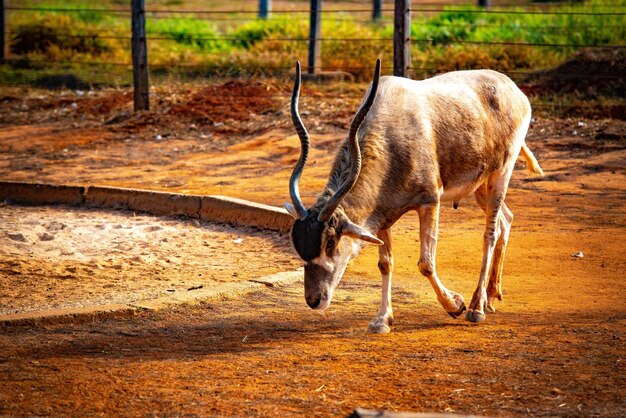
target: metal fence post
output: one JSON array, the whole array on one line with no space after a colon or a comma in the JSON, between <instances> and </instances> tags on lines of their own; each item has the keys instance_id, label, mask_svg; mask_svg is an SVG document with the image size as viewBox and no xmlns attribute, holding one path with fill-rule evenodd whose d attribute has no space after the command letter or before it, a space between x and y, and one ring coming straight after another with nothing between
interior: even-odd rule
<instances>
[{"instance_id":1,"label":"metal fence post","mask_svg":"<svg viewBox=\"0 0 626 418\"><path fill-rule=\"evenodd\" d=\"M271 10L271 0L259 0L259 7L258 16L259 18L264 19L268 18L270 10Z\"/></svg>"},{"instance_id":2,"label":"metal fence post","mask_svg":"<svg viewBox=\"0 0 626 418\"><path fill-rule=\"evenodd\" d=\"M395 0L394 17L394 75L409 78L410 74L411 61L410 40L411 12L411 0Z\"/></svg>"},{"instance_id":3,"label":"metal fence post","mask_svg":"<svg viewBox=\"0 0 626 418\"><path fill-rule=\"evenodd\" d=\"M149 110L149 80L147 56L146 34L145 25L146 21L145 12L145 0L131 0L132 14L132 51L133 73L134 99L134 110Z\"/></svg>"},{"instance_id":4,"label":"metal fence post","mask_svg":"<svg viewBox=\"0 0 626 418\"><path fill-rule=\"evenodd\" d=\"M6 40L6 11L5 7L6 0L1 0L0 7L0 61L4 61L8 54Z\"/></svg>"},{"instance_id":5,"label":"metal fence post","mask_svg":"<svg viewBox=\"0 0 626 418\"><path fill-rule=\"evenodd\" d=\"M376 21L381 19L382 15L382 0L373 0L373 5L372 20Z\"/></svg>"},{"instance_id":6,"label":"metal fence post","mask_svg":"<svg viewBox=\"0 0 626 418\"><path fill-rule=\"evenodd\" d=\"M487 9L487 10L490 9L490 0L478 0L478 6Z\"/></svg>"},{"instance_id":7,"label":"metal fence post","mask_svg":"<svg viewBox=\"0 0 626 418\"><path fill-rule=\"evenodd\" d=\"M316 74L321 68L321 41L321 18L322 0L310 0L310 29L309 44L308 67L308 74Z\"/></svg>"}]
</instances>

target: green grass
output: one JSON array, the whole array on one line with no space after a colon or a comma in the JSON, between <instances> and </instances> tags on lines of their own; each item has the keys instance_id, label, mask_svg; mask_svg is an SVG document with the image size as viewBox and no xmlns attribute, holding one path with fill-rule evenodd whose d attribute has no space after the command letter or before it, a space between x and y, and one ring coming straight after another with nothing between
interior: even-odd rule
<instances>
[{"instance_id":1,"label":"green grass","mask_svg":"<svg viewBox=\"0 0 626 418\"><path fill-rule=\"evenodd\" d=\"M623 45L626 38L624 16L577 16L558 14L485 14L473 5L448 6L445 12L426 16L414 13L411 34L413 38L412 58L416 76L455 69L476 68L491 68L507 71L542 69L557 65L578 50L576 46L557 46L563 44L586 45ZM148 14L147 24L149 62L155 74L203 75L282 74L290 72L295 60L306 61L307 53L308 22L306 13L260 20L217 22L199 19L189 14L157 19ZM127 65L109 65L103 75L95 77L94 66L82 66L80 62L93 61L115 64L129 64L131 60L130 37L129 15L86 11L77 13L41 11L11 12L9 18L11 48L21 64L0 66L0 83L29 82L38 74L52 72L54 62L61 61L59 71L70 71L88 81L94 78L106 80L108 74L112 83L127 83L130 79ZM329 15L340 19L323 19L322 63L326 69L343 69L362 78L369 78L375 58L382 57L387 66L392 66L392 47L393 25L387 20L377 24L358 21L351 13ZM83 0L25 0L18 3L13 0L13 5L47 8L106 8L117 9L128 6L128 0L112 0L96 4ZM594 0L579 4L554 6L544 10L556 12L626 11L626 0L616 0L611 8L601 7L607 0ZM188 1L156 0L147 7L188 7ZM550 44L554 46L530 47L514 45L475 44L477 43L511 43ZM343 42L342 38L370 40ZM249 6L255 6L257 2L251 0Z\"/></svg>"},{"instance_id":2,"label":"green grass","mask_svg":"<svg viewBox=\"0 0 626 418\"><path fill-rule=\"evenodd\" d=\"M146 24L146 29L147 33L156 37L165 37L170 39L180 46L187 47L198 53L209 52L229 52L233 49L229 42L217 39L220 35L216 27L209 22L198 20L191 18L178 18L174 19L160 19L148 20Z\"/></svg>"}]
</instances>

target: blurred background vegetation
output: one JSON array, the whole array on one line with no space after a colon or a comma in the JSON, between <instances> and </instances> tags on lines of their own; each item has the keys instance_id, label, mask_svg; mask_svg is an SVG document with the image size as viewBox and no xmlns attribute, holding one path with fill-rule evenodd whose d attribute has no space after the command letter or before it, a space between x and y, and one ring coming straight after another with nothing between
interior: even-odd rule
<instances>
[{"instance_id":1,"label":"blurred background vegetation","mask_svg":"<svg viewBox=\"0 0 626 418\"><path fill-rule=\"evenodd\" d=\"M448 1L448 5L414 2L411 26L413 77L418 78L453 69L491 68L522 77L532 71L554 67L564 62L582 48L626 44L626 0L595 0L559 3L510 0L500 6L494 0L488 13L471 3ZM290 74L295 60L306 61L308 44L308 1L273 1L273 11L267 19L257 19L258 0L237 0L226 2L191 0L155 0L146 2L149 63L153 82L203 76L277 76ZM9 59L0 66L0 84L6 85L35 83L47 75L70 74L92 86L110 85L125 86L132 82L129 0L102 0L96 3L88 0L8 0L7 35L10 47ZM370 76L372 64L378 56L391 68L393 53L393 1L384 2L382 20L371 21L371 1L327 1L323 3L322 24L322 70L342 70L364 80Z\"/></svg>"}]
</instances>

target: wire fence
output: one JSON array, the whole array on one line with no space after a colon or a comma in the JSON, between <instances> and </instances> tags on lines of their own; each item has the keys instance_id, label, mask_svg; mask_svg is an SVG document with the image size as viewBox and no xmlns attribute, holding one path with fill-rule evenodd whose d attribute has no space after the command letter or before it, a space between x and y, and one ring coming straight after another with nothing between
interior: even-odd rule
<instances>
[{"instance_id":1,"label":"wire fence","mask_svg":"<svg viewBox=\"0 0 626 418\"><path fill-rule=\"evenodd\" d=\"M500 15L551 15L574 16L626 16L625 6L604 6L610 8L614 7L620 11L587 11L575 12L569 11L565 12L538 10L487 10L465 9L453 9L457 13ZM208 15L227 15L231 16L242 15L249 15L256 16L259 12L255 10L237 9L205 10L146 10L146 14L152 16L166 15L170 16L193 15L196 19ZM4 10L18 12L22 11L60 13L89 13L130 15L131 11L126 9L77 8L66 8L6 7ZM324 10L324 14L335 14L372 13L371 9L358 9L336 9ZM311 11L304 9L283 9L272 11L272 15L283 15L290 16L294 14L308 15ZM451 10L443 8L413 7L410 11L418 13L441 13ZM382 8L381 12L394 13L394 8Z\"/></svg>"},{"instance_id":2,"label":"wire fence","mask_svg":"<svg viewBox=\"0 0 626 418\"><path fill-rule=\"evenodd\" d=\"M445 48L471 48L475 56L506 55L522 61L527 57L554 55L562 60L575 51L583 48L594 51L624 51L626 47L626 2L610 3L595 2L583 9L558 9L571 3L537 4L522 6L516 3L495 4L490 10L461 6L451 8L449 3L413 2L411 11L421 24L430 16L447 13L467 18L471 21L442 20L436 28L437 36L428 33L410 37L411 49L417 55L411 66L413 76L430 75L450 69L475 68L485 63L517 80L536 74L532 63L510 63L499 58L478 60L472 56L467 61L442 65L442 60L454 53ZM309 17L308 1L294 1L291 7L282 6L271 11L271 20L257 20L257 1L233 0L226 6L213 10L176 8L145 10L147 21L198 22L205 21L218 24L206 31L199 25L165 30L161 25L149 29L147 35L149 65L153 82L179 77L286 75L291 73L295 59L305 57L307 45L314 40L305 35ZM88 85L126 85L131 82L130 29L131 8L22 6L18 4L5 7L8 17L4 31L11 51L0 66L0 85L37 83L38 78L59 74L74 73ZM352 36L340 36L330 33L315 38L322 44L322 63L315 68L322 71L340 71L358 76L371 74L370 56L382 55L387 63L393 62L392 15L394 11L387 2L381 10L382 19L375 21L366 17L372 13L369 1L342 1L340 5L323 10L323 21L356 23L361 28L378 28L365 36L359 36L357 29ZM287 19L293 27L306 27L297 35L263 30L263 23ZM496 29L507 33L507 40L468 39L467 32ZM593 74L578 74L579 78L597 81L623 79L623 75L600 71ZM53 16L74 16L70 22L80 22L82 26L78 29L66 23L57 27L50 26ZM442 58L437 62L425 62L422 56L436 47ZM619 34L611 39L597 39L586 35L606 30ZM535 32L545 34L537 40L515 39L515 33L526 34ZM249 38L232 34L240 27L247 27ZM28 25L28 16L38 16L39 27ZM493 23L492 18L507 16L509 23ZM568 80L573 74L563 73L554 76ZM530 16L539 19L536 24L524 22ZM341 59L342 52L355 55L350 59ZM28 40L33 48L17 48ZM365 52L368 58L359 59L358 54ZM545 24L546 19L555 19L556 23ZM230 25L228 30L221 30L223 23ZM394 67L386 66L382 69L388 72ZM93 29L89 27L90 18L94 23ZM459 55L468 53L459 49Z\"/></svg>"},{"instance_id":3,"label":"wire fence","mask_svg":"<svg viewBox=\"0 0 626 418\"><path fill-rule=\"evenodd\" d=\"M581 48L604 49L610 48L621 49L626 48L625 44L607 44L603 45L579 43L551 43L499 41L473 41L458 39L450 39L433 41L433 39L425 38L417 38L411 37L410 41L414 43L422 43L431 44L434 42L440 44L490 45L502 45L526 47L571 48ZM326 37L317 39L321 42L364 43L388 43L393 41L393 37L377 38L345 38ZM198 35L185 37L187 41L218 41L241 42L241 38L229 36L204 36ZM312 38L304 37L264 37L263 41L282 42L309 42ZM169 36L165 33L158 34L147 36L146 41L162 41L175 43L180 41ZM60 38L83 39L93 39L95 35L82 35L63 33L56 33L55 37ZM133 37L122 35L104 35L98 34L97 39L113 39L118 40L131 41ZM9 36L19 34L16 32L6 32ZM614 26L614 28L623 28L620 26ZM590 26L588 29L595 28Z\"/></svg>"}]
</instances>

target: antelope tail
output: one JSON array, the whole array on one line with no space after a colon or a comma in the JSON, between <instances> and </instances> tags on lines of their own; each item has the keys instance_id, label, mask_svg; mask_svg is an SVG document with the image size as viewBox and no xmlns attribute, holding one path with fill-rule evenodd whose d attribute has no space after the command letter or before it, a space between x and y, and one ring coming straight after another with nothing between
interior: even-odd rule
<instances>
[{"instance_id":1,"label":"antelope tail","mask_svg":"<svg viewBox=\"0 0 626 418\"><path fill-rule=\"evenodd\" d=\"M529 172L542 176L544 175L544 173L535 157L531 151L524 142L521 150L521 154L524 158L526 162L526 167Z\"/></svg>"}]
</instances>

